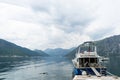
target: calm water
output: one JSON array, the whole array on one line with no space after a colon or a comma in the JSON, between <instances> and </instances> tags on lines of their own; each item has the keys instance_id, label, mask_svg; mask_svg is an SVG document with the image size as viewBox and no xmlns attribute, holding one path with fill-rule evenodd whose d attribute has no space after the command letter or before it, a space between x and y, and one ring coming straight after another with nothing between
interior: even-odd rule
<instances>
[{"instance_id":1,"label":"calm water","mask_svg":"<svg viewBox=\"0 0 120 80\"><path fill-rule=\"evenodd\" d=\"M0 59L0 80L72 80L72 74L73 66L70 60L67 59L62 57L45 57L43 58L37 58L25 59L27 60L23 59L18 59L14 58L10 59L6 58ZM112 58L109 59L111 60L107 63L108 71L109 71L119 76L120 76L120 57L112 57Z\"/></svg>"},{"instance_id":2,"label":"calm water","mask_svg":"<svg viewBox=\"0 0 120 80\"><path fill-rule=\"evenodd\" d=\"M107 62L107 67L108 71L115 75L116 75L120 77L120 56L115 56L117 57L110 57L110 59L108 63Z\"/></svg>"},{"instance_id":3,"label":"calm water","mask_svg":"<svg viewBox=\"0 0 120 80\"><path fill-rule=\"evenodd\" d=\"M14 60L9 59L7 60L1 59L2 61L0 63L0 80L72 80L71 75L72 77L72 69L73 67L71 62L65 58L61 57L46 57L44 58L30 59L19 61L19 59L16 60L12 59Z\"/></svg>"}]
</instances>

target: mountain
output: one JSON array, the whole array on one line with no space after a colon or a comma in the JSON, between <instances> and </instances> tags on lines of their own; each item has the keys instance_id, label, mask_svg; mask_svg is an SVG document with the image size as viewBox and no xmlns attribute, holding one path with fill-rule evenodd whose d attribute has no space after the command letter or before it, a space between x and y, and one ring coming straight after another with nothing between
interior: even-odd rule
<instances>
[{"instance_id":1,"label":"mountain","mask_svg":"<svg viewBox=\"0 0 120 80\"><path fill-rule=\"evenodd\" d=\"M120 56L120 35L114 35L116 36L112 36L98 41L94 41L94 43L95 43L97 47L97 51L100 56ZM78 49L78 48L80 45L72 51L66 55L65 56L71 59L75 57L75 54Z\"/></svg>"},{"instance_id":2,"label":"mountain","mask_svg":"<svg viewBox=\"0 0 120 80\"><path fill-rule=\"evenodd\" d=\"M34 51L41 54L41 55L48 56L49 56L49 55L41 50L35 49Z\"/></svg>"},{"instance_id":3,"label":"mountain","mask_svg":"<svg viewBox=\"0 0 120 80\"><path fill-rule=\"evenodd\" d=\"M2 56L6 57L5 56L9 57L18 56L23 56L21 57L30 56L28 57L35 56L42 56L43 54L35 52L26 48L22 47L19 46L15 44L2 39L0 39L0 54L1 58Z\"/></svg>"},{"instance_id":4,"label":"mountain","mask_svg":"<svg viewBox=\"0 0 120 80\"><path fill-rule=\"evenodd\" d=\"M109 56L120 56L120 35L114 35L116 36L109 37L102 40L101 40L95 42L97 47L97 52L98 50L99 55L104 56L102 55Z\"/></svg>"},{"instance_id":5,"label":"mountain","mask_svg":"<svg viewBox=\"0 0 120 80\"><path fill-rule=\"evenodd\" d=\"M74 49L75 48L65 49L59 48L51 49L47 48L49 49L44 50L44 52L52 56L64 56L65 55Z\"/></svg>"}]
</instances>

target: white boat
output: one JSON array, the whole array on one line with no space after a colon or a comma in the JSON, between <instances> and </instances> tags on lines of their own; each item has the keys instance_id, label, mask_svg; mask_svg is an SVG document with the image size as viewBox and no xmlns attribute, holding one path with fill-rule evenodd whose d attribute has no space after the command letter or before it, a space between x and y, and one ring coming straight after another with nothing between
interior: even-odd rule
<instances>
[{"instance_id":1,"label":"white boat","mask_svg":"<svg viewBox=\"0 0 120 80\"><path fill-rule=\"evenodd\" d=\"M107 72L107 69L104 65L103 66L101 61L104 61L109 59L107 58L102 57L97 54L97 50L95 44L92 42L86 42L82 44L79 48L76 54L74 59L72 61L74 65L73 76L73 80L120 80L120 78L111 74L112 73Z\"/></svg>"}]
</instances>

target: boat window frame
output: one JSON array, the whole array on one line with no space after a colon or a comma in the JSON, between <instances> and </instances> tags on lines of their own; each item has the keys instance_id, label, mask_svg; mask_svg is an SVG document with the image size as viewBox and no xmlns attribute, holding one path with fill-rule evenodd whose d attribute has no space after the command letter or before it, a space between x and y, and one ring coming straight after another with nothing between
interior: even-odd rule
<instances>
[{"instance_id":1,"label":"boat window frame","mask_svg":"<svg viewBox=\"0 0 120 80\"><path fill-rule=\"evenodd\" d=\"M98 58L94 57L96 58L92 57L94 58L80 58L78 59L79 63L82 67L85 67L85 63L88 63L88 65L94 64L98 64ZM91 59L94 59L93 63L92 61L91 63ZM86 59L86 60L85 61L85 59ZM87 65L87 67L88 67L88 66Z\"/></svg>"}]
</instances>

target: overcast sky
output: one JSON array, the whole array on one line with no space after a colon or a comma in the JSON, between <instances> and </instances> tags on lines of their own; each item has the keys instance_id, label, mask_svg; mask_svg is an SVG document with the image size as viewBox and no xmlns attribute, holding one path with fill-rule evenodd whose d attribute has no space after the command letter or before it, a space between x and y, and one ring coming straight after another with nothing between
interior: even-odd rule
<instances>
[{"instance_id":1,"label":"overcast sky","mask_svg":"<svg viewBox=\"0 0 120 80\"><path fill-rule=\"evenodd\" d=\"M85 41L94 40L98 40L107 37L120 34L120 0L0 0L0 38L7 40L23 47L26 47L30 49L41 49L43 50L47 48L55 48L59 47L64 48L69 48L77 46L83 42Z\"/></svg>"}]
</instances>

